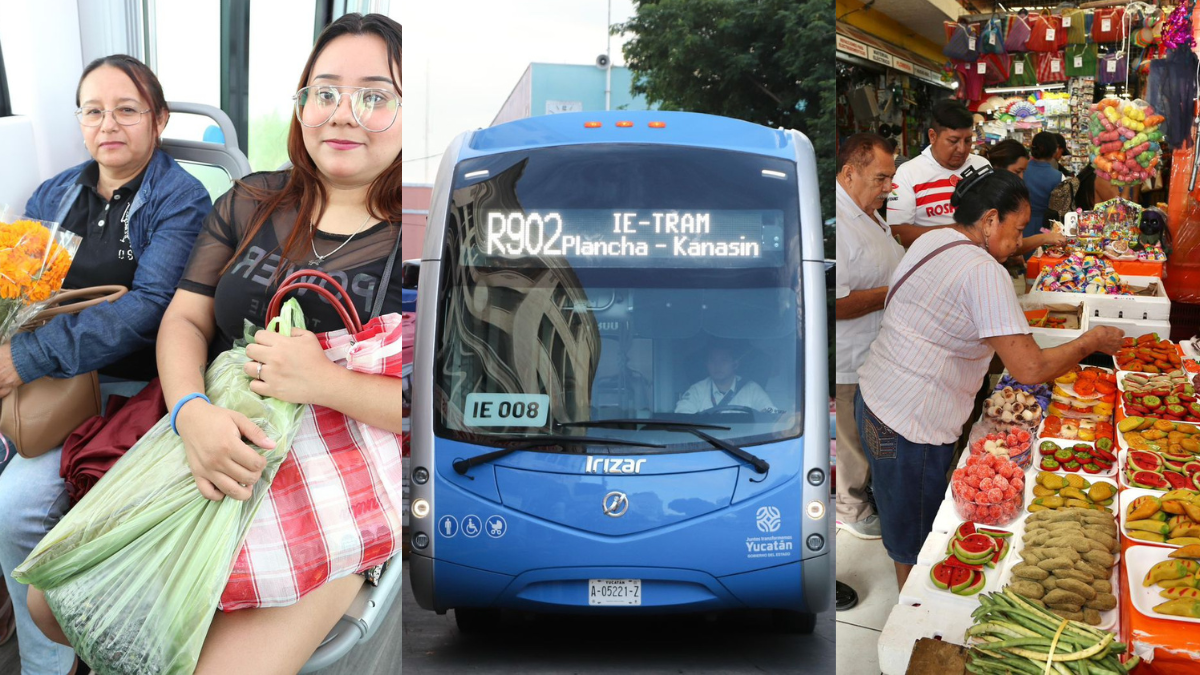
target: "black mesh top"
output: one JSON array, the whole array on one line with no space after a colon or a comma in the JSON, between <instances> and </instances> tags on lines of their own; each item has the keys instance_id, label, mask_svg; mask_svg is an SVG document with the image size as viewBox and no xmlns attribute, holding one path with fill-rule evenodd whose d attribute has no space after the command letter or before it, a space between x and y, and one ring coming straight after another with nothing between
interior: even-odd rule
<instances>
[{"instance_id":1,"label":"black mesh top","mask_svg":"<svg viewBox=\"0 0 1200 675\"><path fill-rule=\"evenodd\" d=\"M313 243L317 253L329 256L320 263L311 249L296 254L297 262L281 260L281 246L297 223L297 212L293 207L274 212L236 261L229 263L245 238L257 203L244 189L236 186L219 199L205 221L178 288L214 297L218 332L210 350L210 360L243 336L244 319L263 327L268 305L283 278L299 269L319 269L338 281L348 291L364 324L369 320L385 265L399 244L400 224L380 222L369 225L355 236L329 234L318 230ZM344 327L336 312L323 297L305 290L292 293L300 302L308 329L317 332L335 331ZM401 313L401 287L402 265L395 261L381 313ZM287 181L287 172L263 172L247 176L244 181L255 188L281 189Z\"/></svg>"}]
</instances>

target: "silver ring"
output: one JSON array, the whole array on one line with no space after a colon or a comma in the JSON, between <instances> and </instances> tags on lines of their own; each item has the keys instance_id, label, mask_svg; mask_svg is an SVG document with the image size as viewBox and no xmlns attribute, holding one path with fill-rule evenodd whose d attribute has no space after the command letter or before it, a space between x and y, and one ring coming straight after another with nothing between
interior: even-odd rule
<instances>
[{"instance_id":1,"label":"silver ring","mask_svg":"<svg viewBox=\"0 0 1200 675\"><path fill-rule=\"evenodd\" d=\"M239 484L242 488L246 488L247 486L247 484L243 483L239 483Z\"/></svg>"},{"instance_id":2,"label":"silver ring","mask_svg":"<svg viewBox=\"0 0 1200 675\"><path fill-rule=\"evenodd\" d=\"M261 376L264 364L262 362L258 362L257 365L256 379L261 380L262 378Z\"/></svg>"}]
</instances>

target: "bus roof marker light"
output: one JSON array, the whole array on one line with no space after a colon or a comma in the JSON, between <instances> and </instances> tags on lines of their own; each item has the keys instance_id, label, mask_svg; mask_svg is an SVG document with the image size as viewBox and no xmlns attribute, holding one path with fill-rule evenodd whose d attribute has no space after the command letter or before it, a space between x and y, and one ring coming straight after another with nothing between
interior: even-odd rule
<instances>
[{"instance_id":1,"label":"bus roof marker light","mask_svg":"<svg viewBox=\"0 0 1200 675\"><path fill-rule=\"evenodd\" d=\"M425 518L430 513L430 505L428 501L422 498L420 498L413 501L411 509L412 515L417 518Z\"/></svg>"},{"instance_id":2,"label":"bus roof marker light","mask_svg":"<svg viewBox=\"0 0 1200 675\"><path fill-rule=\"evenodd\" d=\"M478 177L483 177L489 175L489 170L478 170L464 174L464 179L470 179Z\"/></svg>"},{"instance_id":3,"label":"bus roof marker light","mask_svg":"<svg viewBox=\"0 0 1200 675\"><path fill-rule=\"evenodd\" d=\"M765 177L784 179L788 176L783 172L772 170L767 169L763 169L761 173Z\"/></svg>"},{"instance_id":4,"label":"bus roof marker light","mask_svg":"<svg viewBox=\"0 0 1200 675\"><path fill-rule=\"evenodd\" d=\"M631 121L619 121L615 123L615 127L622 128L632 128L635 124Z\"/></svg>"},{"instance_id":5,"label":"bus roof marker light","mask_svg":"<svg viewBox=\"0 0 1200 675\"><path fill-rule=\"evenodd\" d=\"M601 128L603 123L596 121L591 122L585 122L584 125L585 128Z\"/></svg>"},{"instance_id":6,"label":"bus roof marker light","mask_svg":"<svg viewBox=\"0 0 1200 675\"><path fill-rule=\"evenodd\" d=\"M653 121L648 123L648 128L654 128L658 129L665 128L666 126L665 122L657 121Z\"/></svg>"},{"instance_id":7,"label":"bus roof marker light","mask_svg":"<svg viewBox=\"0 0 1200 675\"><path fill-rule=\"evenodd\" d=\"M819 500L815 500L808 503L806 510L807 514L811 519L818 520L822 518L825 514L826 510L825 504Z\"/></svg>"}]
</instances>

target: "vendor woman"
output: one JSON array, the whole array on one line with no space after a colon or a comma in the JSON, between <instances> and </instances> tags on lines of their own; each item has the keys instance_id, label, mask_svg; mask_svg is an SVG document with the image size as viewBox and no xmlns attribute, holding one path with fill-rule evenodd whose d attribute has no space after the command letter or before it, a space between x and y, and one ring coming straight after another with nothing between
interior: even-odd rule
<instances>
[{"instance_id":1,"label":"vendor woman","mask_svg":"<svg viewBox=\"0 0 1200 675\"><path fill-rule=\"evenodd\" d=\"M1022 180L1010 172L971 168L963 175L952 197L956 224L922 236L911 247L892 276L881 331L859 373L861 387L855 401L855 416L870 467L885 547L895 563L898 583L902 588L944 497L955 446L994 353L999 355L1012 377L1024 384L1043 383L1060 376L1093 352L1116 353L1124 334L1114 327L1096 327L1067 344L1044 350L1035 343L1002 262L1019 249L1030 214L1029 194Z\"/></svg>"}]
</instances>

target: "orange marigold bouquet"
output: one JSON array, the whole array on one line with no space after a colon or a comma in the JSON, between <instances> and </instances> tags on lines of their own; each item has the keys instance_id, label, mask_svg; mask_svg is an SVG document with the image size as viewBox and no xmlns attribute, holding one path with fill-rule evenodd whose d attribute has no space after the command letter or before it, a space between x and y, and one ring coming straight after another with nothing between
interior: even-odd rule
<instances>
[{"instance_id":1,"label":"orange marigold bouquet","mask_svg":"<svg viewBox=\"0 0 1200 675\"><path fill-rule=\"evenodd\" d=\"M26 219L5 222L0 218L0 342L8 342L17 331L43 308L47 300L61 288L81 240L78 235L60 228L58 223Z\"/></svg>"}]
</instances>

